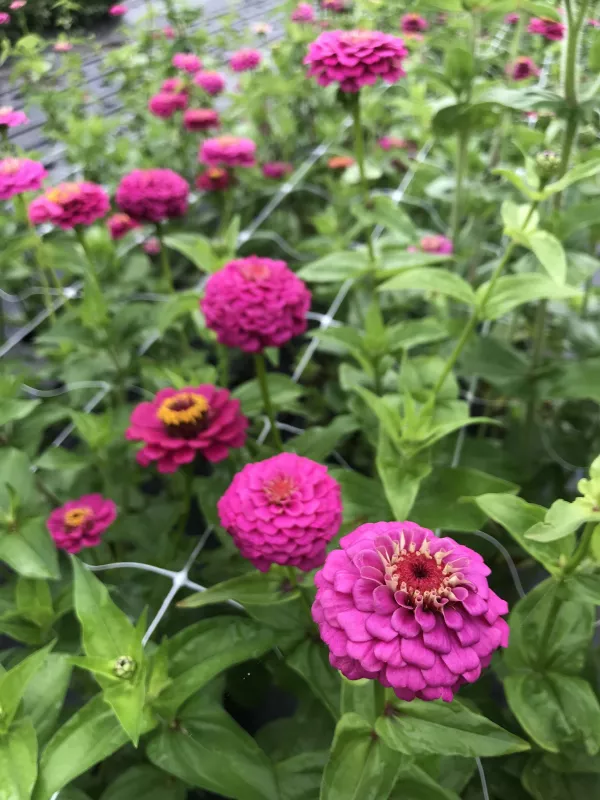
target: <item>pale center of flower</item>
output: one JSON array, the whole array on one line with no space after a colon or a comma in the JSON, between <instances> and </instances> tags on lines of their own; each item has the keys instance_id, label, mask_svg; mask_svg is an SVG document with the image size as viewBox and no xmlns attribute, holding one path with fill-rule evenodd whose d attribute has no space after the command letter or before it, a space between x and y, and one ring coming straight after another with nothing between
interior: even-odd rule
<instances>
[{"instance_id":1,"label":"pale center of flower","mask_svg":"<svg viewBox=\"0 0 600 800\"><path fill-rule=\"evenodd\" d=\"M270 502L275 504L282 505L290 498L297 489L297 485L292 477L288 475L280 475L267 481L263 485L263 491Z\"/></svg>"},{"instance_id":2,"label":"pale center of flower","mask_svg":"<svg viewBox=\"0 0 600 800\"><path fill-rule=\"evenodd\" d=\"M67 510L64 515L64 522L67 528L77 528L83 525L91 519L93 518L94 514L93 510L88 507L81 507Z\"/></svg>"},{"instance_id":3,"label":"pale center of flower","mask_svg":"<svg viewBox=\"0 0 600 800\"><path fill-rule=\"evenodd\" d=\"M226 135L217 138L219 145L226 148L238 144L239 138L231 135Z\"/></svg>"},{"instance_id":4,"label":"pale center of flower","mask_svg":"<svg viewBox=\"0 0 600 800\"><path fill-rule=\"evenodd\" d=\"M356 31L350 31L346 33L341 37L343 41L349 44L358 44L367 42L373 38L373 31L362 31L358 30Z\"/></svg>"},{"instance_id":5,"label":"pale center of flower","mask_svg":"<svg viewBox=\"0 0 600 800\"><path fill-rule=\"evenodd\" d=\"M13 108L12 106L4 106L0 107L0 115L8 114L12 113L14 109Z\"/></svg>"},{"instance_id":6,"label":"pale center of flower","mask_svg":"<svg viewBox=\"0 0 600 800\"><path fill-rule=\"evenodd\" d=\"M270 270L268 265L260 262L253 261L251 262L242 264L240 267L240 271L244 278L248 280L255 281L266 280L270 275Z\"/></svg>"},{"instance_id":7,"label":"pale center of flower","mask_svg":"<svg viewBox=\"0 0 600 800\"><path fill-rule=\"evenodd\" d=\"M16 174L19 170L21 166L21 160L16 158L8 158L1 162L0 163L0 173L8 175L12 175Z\"/></svg>"},{"instance_id":8,"label":"pale center of flower","mask_svg":"<svg viewBox=\"0 0 600 800\"><path fill-rule=\"evenodd\" d=\"M175 429L174 433L184 435L190 432L190 425L194 433L199 429L199 424L202 423L209 409L209 404L206 398L202 395L189 392L181 392L166 399L162 402L157 412L157 416L169 430Z\"/></svg>"},{"instance_id":9,"label":"pale center of flower","mask_svg":"<svg viewBox=\"0 0 600 800\"><path fill-rule=\"evenodd\" d=\"M207 170L208 175L211 179L216 180L220 179L225 176L226 172L224 169L217 167L212 167Z\"/></svg>"},{"instance_id":10,"label":"pale center of flower","mask_svg":"<svg viewBox=\"0 0 600 800\"><path fill-rule=\"evenodd\" d=\"M434 252L438 250L441 244L441 239L437 236L427 236L422 238L421 243L421 247L423 251L428 252Z\"/></svg>"},{"instance_id":11,"label":"pale center of flower","mask_svg":"<svg viewBox=\"0 0 600 800\"><path fill-rule=\"evenodd\" d=\"M79 185L76 183L66 183L49 190L46 194L46 198L52 202L60 205L65 203L77 196L80 192Z\"/></svg>"}]
</instances>

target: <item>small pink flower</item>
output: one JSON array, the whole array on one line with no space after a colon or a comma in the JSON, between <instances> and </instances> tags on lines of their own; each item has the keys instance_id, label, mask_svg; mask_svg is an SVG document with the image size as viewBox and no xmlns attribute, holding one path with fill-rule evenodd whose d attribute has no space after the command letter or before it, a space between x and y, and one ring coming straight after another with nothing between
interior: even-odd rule
<instances>
[{"instance_id":1,"label":"small pink flower","mask_svg":"<svg viewBox=\"0 0 600 800\"><path fill-rule=\"evenodd\" d=\"M11 20L11 15L5 12L0 12L0 25L8 25Z\"/></svg>"},{"instance_id":2,"label":"small pink flower","mask_svg":"<svg viewBox=\"0 0 600 800\"><path fill-rule=\"evenodd\" d=\"M176 53L172 59L172 64L175 68L191 74L195 73L202 69L202 62L196 55L188 53Z\"/></svg>"},{"instance_id":3,"label":"small pink flower","mask_svg":"<svg viewBox=\"0 0 600 800\"><path fill-rule=\"evenodd\" d=\"M193 79L194 83L201 88L208 94L212 96L215 96L219 94L224 90L226 83L225 78L220 73L207 71L201 71L196 74Z\"/></svg>"},{"instance_id":4,"label":"small pink flower","mask_svg":"<svg viewBox=\"0 0 600 800\"><path fill-rule=\"evenodd\" d=\"M508 605L489 588L487 578L491 571L477 552L446 537L436 537L432 531L407 521L366 523L340 540L340 547L327 555L323 568L315 576L317 591L311 613L330 652L330 664L351 680L369 677L391 688L400 699L407 701L415 699L451 701L462 684L475 682L490 662L494 650L508 645L509 628L502 616L508 613Z\"/></svg>"},{"instance_id":5,"label":"small pink flower","mask_svg":"<svg viewBox=\"0 0 600 800\"><path fill-rule=\"evenodd\" d=\"M0 200L6 200L16 195L31 191L36 191L40 189L47 174L46 170L40 162L24 158L8 158L0 161Z\"/></svg>"},{"instance_id":6,"label":"small pink flower","mask_svg":"<svg viewBox=\"0 0 600 800\"><path fill-rule=\"evenodd\" d=\"M161 92L151 97L148 103L148 109L153 115L162 118L170 118L178 111L185 109L187 105L187 95L174 93Z\"/></svg>"},{"instance_id":7,"label":"small pink flower","mask_svg":"<svg viewBox=\"0 0 600 800\"><path fill-rule=\"evenodd\" d=\"M519 13L515 12L511 12L506 15L504 19L504 23L511 25L516 25L519 21L520 17Z\"/></svg>"},{"instance_id":8,"label":"small pink flower","mask_svg":"<svg viewBox=\"0 0 600 800\"><path fill-rule=\"evenodd\" d=\"M10 11L11 10L19 10L25 7L27 4L26 0L13 0L9 6Z\"/></svg>"},{"instance_id":9,"label":"small pink flower","mask_svg":"<svg viewBox=\"0 0 600 800\"><path fill-rule=\"evenodd\" d=\"M189 185L181 176L169 169L158 169L137 169L131 172L121 180L116 193L116 201L119 207L133 219L140 222L157 223L168 219L185 215L188 205Z\"/></svg>"},{"instance_id":10,"label":"small pink flower","mask_svg":"<svg viewBox=\"0 0 600 800\"><path fill-rule=\"evenodd\" d=\"M72 182L61 184L47 191L42 195L33 200L29 207L28 213L30 221L34 224L49 222L67 230L79 225L90 225L107 214L110 208L109 197L102 187L94 183L88 182Z\"/></svg>"},{"instance_id":11,"label":"small pink flower","mask_svg":"<svg viewBox=\"0 0 600 800\"><path fill-rule=\"evenodd\" d=\"M52 511L47 521L47 527L57 547L73 554L84 548L97 546L100 542L104 531L113 523L117 516L115 503L99 494L90 494L68 502L61 507Z\"/></svg>"},{"instance_id":12,"label":"small pink flower","mask_svg":"<svg viewBox=\"0 0 600 800\"><path fill-rule=\"evenodd\" d=\"M252 140L228 135L205 140L202 145L199 156L199 161L210 166L241 167L251 167L255 165L256 144Z\"/></svg>"},{"instance_id":13,"label":"small pink flower","mask_svg":"<svg viewBox=\"0 0 600 800\"><path fill-rule=\"evenodd\" d=\"M226 169L219 167L210 167L196 177L195 186L202 191L222 191L228 188L232 183L232 177Z\"/></svg>"},{"instance_id":14,"label":"small pink flower","mask_svg":"<svg viewBox=\"0 0 600 800\"><path fill-rule=\"evenodd\" d=\"M346 9L346 4L345 0L321 0L320 3L321 8L324 10L330 11L334 13L343 13Z\"/></svg>"},{"instance_id":15,"label":"small pink flower","mask_svg":"<svg viewBox=\"0 0 600 800\"><path fill-rule=\"evenodd\" d=\"M291 21L299 23L312 23L315 19L315 9L308 3L301 2L291 13Z\"/></svg>"},{"instance_id":16,"label":"small pink flower","mask_svg":"<svg viewBox=\"0 0 600 800\"><path fill-rule=\"evenodd\" d=\"M252 25L252 29L255 34L261 36L266 36L272 32L272 27L269 23L263 22L257 22Z\"/></svg>"},{"instance_id":17,"label":"small pink flower","mask_svg":"<svg viewBox=\"0 0 600 800\"><path fill-rule=\"evenodd\" d=\"M311 293L303 282L290 270L285 262L256 256L251 256L230 261L220 270L210 276L206 285L205 294L200 304L208 328L215 331L219 342L229 347L236 347L248 353L257 353L268 347L280 347L292 338L304 332L307 326L306 314L311 304Z\"/></svg>"},{"instance_id":18,"label":"small pink flower","mask_svg":"<svg viewBox=\"0 0 600 800\"><path fill-rule=\"evenodd\" d=\"M267 162L262 167L262 172L265 177L270 179L279 180L293 172L293 165L287 162Z\"/></svg>"},{"instance_id":19,"label":"small pink flower","mask_svg":"<svg viewBox=\"0 0 600 800\"><path fill-rule=\"evenodd\" d=\"M304 571L309 571L323 564L327 544L339 530L342 518L341 492L339 484L328 474L327 467L292 453L284 453L260 462L248 464L237 474L217 505L221 524L231 535L242 555L264 573L274 564L296 567Z\"/></svg>"},{"instance_id":20,"label":"small pink flower","mask_svg":"<svg viewBox=\"0 0 600 800\"><path fill-rule=\"evenodd\" d=\"M304 61L309 67L308 75L316 77L318 83L323 87L335 82L339 83L341 91L354 93L359 91L361 87L375 84L379 78L388 83L394 83L405 74L401 62L409 54L401 38L377 31L358 30L350 31L339 31L323 32L310 46Z\"/></svg>"},{"instance_id":21,"label":"small pink flower","mask_svg":"<svg viewBox=\"0 0 600 800\"><path fill-rule=\"evenodd\" d=\"M420 241L420 248L422 252L437 254L451 254L453 251L453 245L451 240L441 235L432 235L423 237Z\"/></svg>"},{"instance_id":22,"label":"small pink flower","mask_svg":"<svg viewBox=\"0 0 600 800\"><path fill-rule=\"evenodd\" d=\"M117 17L124 16L128 12L128 8L124 5L118 4L111 7L108 12L110 16Z\"/></svg>"},{"instance_id":23,"label":"small pink flower","mask_svg":"<svg viewBox=\"0 0 600 800\"><path fill-rule=\"evenodd\" d=\"M127 233L136 228L140 227L139 224L132 219L126 213L115 213L107 220L107 224L112 240L118 240L124 237Z\"/></svg>"},{"instance_id":24,"label":"small pink flower","mask_svg":"<svg viewBox=\"0 0 600 800\"><path fill-rule=\"evenodd\" d=\"M151 402L142 402L133 410L130 427L126 431L126 439L144 442L144 446L137 454L137 462L144 467L156 460L159 473L173 473L181 466L192 462L199 453L212 463L220 462L228 456L230 449L242 447L245 443L248 420L241 412L239 400L231 398L228 390L207 384L194 387L185 387L179 390L168 388L160 390Z\"/></svg>"},{"instance_id":25,"label":"small pink flower","mask_svg":"<svg viewBox=\"0 0 600 800\"><path fill-rule=\"evenodd\" d=\"M426 19L415 13L407 13L401 19L401 29L404 34L410 37L417 38L422 38L421 34L428 29L428 24Z\"/></svg>"},{"instance_id":26,"label":"small pink flower","mask_svg":"<svg viewBox=\"0 0 600 800\"><path fill-rule=\"evenodd\" d=\"M523 56L516 59L513 63L506 66L506 74L511 78L516 81L524 80L533 77L539 76L540 70L531 58Z\"/></svg>"},{"instance_id":27,"label":"small pink flower","mask_svg":"<svg viewBox=\"0 0 600 800\"><path fill-rule=\"evenodd\" d=\"M166 39L171 40L175 38L175 33L174 29L170 26L165 26L162 30L163 35Z\"/></svg>"},{"instance_id":28,"label":"small pink flower","mask_svg":"<svg viewBox=\"0 0 600 800\"><path fill-rule=\"evenodd\" d=\"M356 163L354 157L341 155L339 156L334 156L330 158L327 163L328 168L332 170L340 170L348 168Z\"/></svg>"},{"instance_id":29,"label":"small pink flower","mask_svg":"<svg viewBox=\"0 0 600 800\"><path fill-rule=\"evenodd\" d=\"M552 41L560 41L564 38L565 25L550 18L532 18L530 21L527 29L529 33L541 35L546 39Z\"/></svg>"},{"instance_id":30,"label":"small pink flower","mask_svg":"<svg viewBox=\"0 0 600 800\"><path fill-rule=\"evenodd\" d=\"M59 41L55 43L53 48L55 52L68 52L72 50L73 46L71 42L65 41Z\"/></svg>"},{"instance_id":31,"label":"small pink flower","mask_svg":"<svg viewBox=\"0 0 600 800\"><path fill-rule=\"evenodd\" d=\"M178 94L186 94L187 97L188 90L186 82L182 77L173 77L164 80L161 86L161 92L171 94L173 93Z\"/></svg>"},{"instance_id":32,"label":"small pink flower","mask_svg":"<svg viewBox=\"0 0 600 800\"><path fill-rule=\"evenodd\" d=\"M597 20L591 18L587 20L587 24L592 27L596 28L600 28L600 20Z\"/></svg>"},{"instance_id":33,"label":"small pink flower","mask_svg":"<svg viewBox=\"0 0 600 800\"><path fill-rule=\"evenodd\" d=\"M236 72L241 72L253 70L261 63L262 57L258 51L251 49L241 49L233 54L230 58L229 63L231 68Z\"/></svg>"},{"instance_id":34,"label":"small pink flower","mask_svg":"<svg viewBox=\"0 0 600 800\"><path fill-rule=\"evenodd\" d=\"M378 140L378 144L383 150L387 151L395 149L407 149L408 145L407 140L398 137L392 136L384 136Z\"/></svg>"},{"instance_id":35,"label":"small pink flower","mask_svg":"<svg viewBox=\"0 0 600 800\"><path fill-rule=\"evenodd\" d=\"M183 119L184 127L189 131L195 132L220 127L220 121L219 114L212 109L189 109L184 112Z\"/></svg>"},{"instance_id":36,"label":"small pink flower","mask_svg":"<svg viewBox=\"0 0 600 800\"><path fill-rule=\"evenodd\" d=\"M10 128L11 127L16 127L25 124L29 121L25 113L21 111L16 111L10 106L0 107L0 130L4 127Z\"/></svg>"},{"instance_id":37,"label":"small pink flower","mask_svg":"<svg viewBox=\"0 0 600 800\"><path fill-rule=\"evenodd\" d=\"M160 240L155 236L149 238L143 243L142 248L147 255L154 256L160 253L162 248Z\"/></svg>"}]
</instances>

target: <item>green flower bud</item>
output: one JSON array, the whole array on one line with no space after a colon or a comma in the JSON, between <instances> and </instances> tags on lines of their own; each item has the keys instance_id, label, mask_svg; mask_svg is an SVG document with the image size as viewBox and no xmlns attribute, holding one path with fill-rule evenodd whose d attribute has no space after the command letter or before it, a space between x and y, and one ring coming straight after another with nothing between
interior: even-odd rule
<instances>
[{"instance_id":1,"label":"green flower bud","mask_svg":"<svg viewBox=\"0 0 600 800\"><path fill-rule=\"evenodd\" d=\"M546 183L550 180L557 174L560 167L560 157L555 153L551 151L541 151L536 157L535 161L537 173L542 183Z\"/></svg>"},{"instance_id":2,"label":"green flower bud","mask_svg":"<svg viewBox=\"0 0 600 800\"><path fill-rule=\"evenodd\" d=\"M592 126L586 126L582 128L579 134L579 142L583 145L587 147L591 146L598 142L598 137L596 132Z\"/></svg>"},{"instance_id":3,"label":"green flower bud","mask_svg":"<svg viewBox=\"0 0 600 800\"><path fill-rule=\"evenodd\" d=\"M122 656L116 659L113 669L115 675L119 678L127 680L131 679L137 670L137 665L134 659L128 656Z\"/></svg>"},{"instance_id":4,"label":"green flower bud","mask_svg":"<svg viewBox=\"0 0 600 800\"><path fill-rule=\"evenodd\" d=\"M578 498L573 502L591 512L596 512L600 511L600 457L597 457L592 464L589 471L590 479L581 479L578 483L577 487L582 497Z\"/></svg>"}]
</instances>

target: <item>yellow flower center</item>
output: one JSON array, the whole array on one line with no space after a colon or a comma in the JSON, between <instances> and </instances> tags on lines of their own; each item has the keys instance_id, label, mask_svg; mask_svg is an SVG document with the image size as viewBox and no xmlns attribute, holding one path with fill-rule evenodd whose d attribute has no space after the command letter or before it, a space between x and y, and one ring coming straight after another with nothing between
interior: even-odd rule
<instances>
[{"instance_id":1,"label":"yellow flower center","mask_svg":"<svg viewBox=\"0 0 600 800\"><path fill-rule=\"evenodd\" d=\"M195 425L200 422L209 410L209 403L203 395L187 392L182 392L166 399L162 402L157 412L157 416L167 427L171 427Z\"/></svg>"},{"instance_id":2,"label":"yellow flower center","mask_svg":"<svg viewBox=\"0 0 600 800\"><path fill-rule=\"evenodd\" d=\"M250 262L242 265L240 269L242 275L248 280L257 281L267 279L270 275L270 270L267 264L257 262Z\"/></svg>"},{"instance_id":3,"label":"yellow flower center","mask_svg":"<svg viewBox=\"0 0 600 800\"><path fill-rule=\"evenodd\" d=\"M218 137L217 141L218 141L221 146L227 147L231 146L235 144L239 141L237 137L230 135L226 135L224 136Z\"/></svg>"},{"instance_id":4,"label":"yellow flower center","mask_svg":"<svg viewBox=\"0 0 600 800\"><path fill-rule=\"evenodd\" d=\"M64 523L69 528L77 528L81 526L95 515L90 507L81 507L67 510L64 515Z\"/></svg>"},{"instance_id":5,"label":"yellow flower center","mask_svg":"<svg viewBox=\"0 0 600 800\"><path fill-rule=\"evenodd\" d=\"M216 180L222 178L226 173L224 169L217 167L213 167L208 169L208 175L211 179Z\"/></svg>"},{"instance_id":6,"label":"yellow flower center","mask_svg":"<svg viewBox=\"0 0 600 800\"><path fill-rule=\"evenodd\" d=\"M263 490L269 501L276 504L283 504L286 500L290 498L297 488L296 484L292 477L288 475L280 475L264 483Z\"/></svg>"},{"instance_id":7,"label":"yellow flower center","mask_svg":"<svg viewBox=\"0 0 600 800\"><path fill-rule=\"evenodd\" d=\"M77 196L80 192L78 183L64 183L50 190L46 194L46 198L52 202L60 205L65 203Z\"/></svg>"},{"instance_id":8,"label":"yellow flower center","mask_svg":"<svg viewBox=\"0 0 600 800\"><path fill-rule=\"evenodd\" d=\"M9 174L14 175L19 171L21 164L21 160L16 158L8 158L1 162L0 163L0 173L5 174Z\"/></svg>"}]
</instances>

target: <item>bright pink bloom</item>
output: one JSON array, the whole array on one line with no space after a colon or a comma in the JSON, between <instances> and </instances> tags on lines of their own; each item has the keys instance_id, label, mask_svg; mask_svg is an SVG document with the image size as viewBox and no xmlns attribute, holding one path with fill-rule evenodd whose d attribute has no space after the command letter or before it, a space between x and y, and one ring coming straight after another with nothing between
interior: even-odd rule
<instances>
[{"instance_id":1,"label":"bright pink bloom","mask_svg":"<svg viewBox=\"0 0 600 800\"><path fill-rule=\"evenodd\" d=\"M388 151L394 149L407 149L409 143L405 139L393 136L384 136L378 140L378 144L383 150Z\"/></svg>"},{"instance_id":2,"label":"bright pink bloom","mask_svg":"<svg viewBox=\"0 0 600 800\"><path fill-rule=\"evenodd\" d=\"M16 127L25 124L29 121L25 113L21 111L16 111L10 106L0 107L0 129L3 127Z\"/></svg>"},{"instance_id":3,"label":"bright pink bloom","mask_svg":"<svg viewBox=\"0 0 600 800\"><path fill-rule=\"evenodd\" d=\"M179 390L168 388L160 390L151 402L142 402L134 409L126 435L127 440L144 441L144 447L136 454L139 465L147 466L153 461L157 462L158 471L162 473L175 472L181 465L191 463L199 453L213 464L227 458L230 449L242 447L245 443L248 420L241 412L239 400L231 398L228 390L218 388L209 384L204 384L196 387L185 387Z\"/></svg>"},{"instance_id":4,"label":"bright pink bloom","mask_svg":"<svg viewBox=\"0 0 600 800\"><path fill-rule=\"evenodd\" d=\"M345 0L321 0L320 3L321 8L335 13L343 13L346 9L346 4Z\"/></svg>"},{"instance_id":5,"label":"bright pink bloom","mask_svg":"<svg viewBox=\"0 0 600 800\"><path fill-rule=\"evenodd\" d=\"M270 179L279 180L291 173L294 169L292 164L287 162L281 162L271 162L265 163L262 167L262 172L265 177Z\"/></svg>"},{"instance_id":6,"label":"bright pink bloom","mask_svg":"<svg viewBox=\"0 0 600 800\"><path fill-rule=\"evenodd\" d=\"M562 23L549 18L532 18L530 21L527 29L529 33L541 35L548 40L553 41L560 41L564 38L565 25Z\"/></svg>"},{"instance_id":7,"label":"bright pink bloom","mask_svg":"<svg viewBox=\"0 0 600 800\"><path fill-rule=\"evenodd\" d=\"M136 221L143 222L157 223L164 220L185 215L188 204L189 186L185 179L170 169L137 169L127 175L121 180L116 193L116 202L121 209Z\"/></svg>"},{"instance_id":8,"label":"bright pink bloom","mask_svg":"<svg viewBox=\"0 0 600 800\"><path fill-rule=\"evenodd\" d=\"M401 19L401 29L404 34L410 37L416 37L421 38L420 35L421 34L428 29L428 24L426 19L415 13L407 13Z\"/></svg>"},{"instance_id":9,"label":"bright pink bloom","mask_svg":"<svg viewBox=\"0 0 600 800\"><path fill-rule=\"evenodd\" d=\"M160 240L154 236L149 238L143 243L142 248L147 255L153 256L158 255L161 251L161 245Z\"/></svg>"},{"instance_id":10,"label":"bright pink bloom","mask_svg":"<svg viewBox=\"0 0 600 800\"><path fill-rule=\"evenodd\" d=\"M301 2L291 13L291 21L299 23L312 23L315 19L315 9L308 3Z\"/></svg>"},{"instance_id":11,"label":"bright pink bloom","mask_svg":"<svg viewBox=\"0 0 600 800\"><path fill-rule=\"evenodd\" d=\"M177 112L186 108L187 104L187 94L182 94L162 92L151 97L148 103L148 109L153 115L162 118L169 118Z\"/></svg>"},{"instance_id":12,"label":"bright pink bloom","mask_svg":"<svg viewBox=\"0 0 600 800\"><path fill-rule=\"evenodd\" d=\"M73 46L71 42L65 41L59 41L55 43L53 48L55 52L68 52L72 50Z\"/></svg>"},{"instance_id":13,"label":"bright pink bloom","mask_svg":"<svg viewBox=\"0 0 600 800\"><path fill-rule=\"evenodd\" d=\"M253 70L261 63L262 57L259 51L251 49L241 49L233 54L230 58L229 63L231 68L236 72L241 72Z\"/></svg>"},{"instance_id":14,"label":"bright pink bloom","mask_svg":"<svg viewBox=\"0 0 600 800\"><path fill-rule=\"evenodd\" d=\"M36 191L40 189L44 180L47 176L46 168L39 162L24 158L7 158L0 161L0 200L5 200L28 191Z\"/></svg>"},{"instance_id":15,"label":"bright pink bloom","mask_svg":"<svg viewBox=\"0 0 600 800\"><path fill-rule=\"evenodd\" d=\"M11 20L11 15L5 12L0 12L0 25L8 25Z\"/></svg>"},{"instance_id":16,"label":"bright pink bloom","mask_svg":"<svg viewBox=\"0 0 600 800\"><path fill-rule=\"evenodd\" d=\"M506 74L511 78L516 81L524 80L533 77L539 76L540 70L532 59L525 56L517 58L513 63L506 65Z\"/></svg>"},{"instance_id":17,"label":"bright pink bloom","mask_svg":"<svg viewBox=\"0 0 600 800\"><path fill-rule=\"evenodd\" d=\"M193 79L194 83L204 90L208 95L215 96L219 94L224 90L226 83L225 78L220 73L207 71L201 71L196 74Z\"/></svg>"},{"instance_id":18,"label":"bright pink bloom","mask_svg":"<svg viewBox=\"0 0 600 800\"><path fill-rule=\"evenodd\" d=\"M202 62L196 55L188 53L176 53L172 59L172 64L175 68L186 72L192 75L202 69Z\"/></svg>"},{"instance_id":19,"label":"bright pink bloom","mask_svg":"<svg viewBox=\"0 0 600 800\"><path fill-rule=\"evenodd\" d=\"M324 563L326 546L340 528L342 512L340 485L328 474L327 467L292 453L284 453L260 462L248 464L237 474L217 505L222 526L231 534L240 552L260 570L266 572L272 564L294 566L307 572Z\"/></svg>"},{"instance_id":20,"label":"bright pink bloom","mask_svg":"<svg viewBox=\"0 0 600 800\"><path fill-rule=\"evenodd\" d=\"M600 27L600 21L595 19L591 18L587 20L587 24L592 27L596 28Z\"/></svg>"},{"instance_id":21,"label":"bright pink bloom","mask_svg":"<svg viewBox=\"0 0 600 800\"><path fill-rule=\"evenodd\" d=\"M25 7L27 4L26 0L13 0L13 2L9 5L9 9L12 10L19 10Z\"/></svg>"},{"instance_id":22,"label":"bright pink bloom","mask_svg":"<svg viewBox=\"0 0 600 800\"><path fill-rule=\"evenodd\" d=\"M203 191L222 191L228 188L232 182L232 177L226 169L219 167L209 167L204 172L197 176L195 183L196 187Z\"/></svg>"},{"instance_id":23,"label":"bright pink bloom","mask_svg":"<svg viewBox=\"0 0 600 800\"><path fill-rule=\"evenodd\" d=\"M52 511L46 522L49 531L57 547L71 553L77 553L84 548L97 546L100 542L104 531L113 523L117 516L115 503L99 494L89 494L68 502L61 507Z\"/></svg>"},{"instance_id":24,"label":"bright pink bloom","mask_svg":"<svg viewBox=\"0 0 600 800\"><path fill-rule=\"evenodd\" d=\"M441 235L432 235L423 237L420 241L420 248L423 252L441 254L451 254L453 251L453 245L451 240Z\"/></svg>"},{"instance_id":25,"label":"bright pink bloom","mask_svg":"<svg viewBox=\"0 0 600 800\"><path fill-rule=\"evenodd\" d=\"M520 17L519 13L515 12L511 12L506 15L504 19L504 23L511 25L515 25L519 22Z\"/></svg>"},{"instance_id":26,"label":"bright pink bloom","mask_svg":"<svg viewBox=\"0 0 600 800\"><path fill-rule=\"evenodd\" d=\"M88 182L70 182L60 184L33 200L28 211L30 221L35 224L49 222L67 230L79 225L90 225L107 214L110 208L109 197L102 187L94 183Z\"/></svg>"},{"instance_id":27,"label":"bright pink bloom","mask_svg":"<svg viewBox=\"0 0 600 800\"><path fill-rule=\"evenodd\" d=\"M170 26L165 26L162 31L165 38L171 40L175 38L175 33L174 29Z\"/></svg>"},{"instance_id":28,"label":"bright pink bloom","mask_svg":"<svg viewBox=\"0 0 600 800\"><path fill-rule=\"evenodd\" d=\"M204 296L200 303L208 328L215 331L219 342L229 347L237 347L248 353L260 352L267 347L280 347L292 338L304 332L307 326L306 314L311 304L311 293L303 282L290 270L285 262L256 256L252 256L231 261L220 270L209 277Z\"/></svg>"},{"instance_id":29,"label":"bright pink bloom","mask_svg":"<svg viewBox=\"0 0 600 800\"><path fill-rule=\"evenodd\" d=\"M161 86L161 92L166 93L187 94L187 87L186 82L183 78L177 77L172 77L164 80Z\"/></svg>"},{"instance_id":30,"label":"bright pink bloom","mask_svg":"<svg viewBox=\"0 0 600 800\"><path fill-rule=\"evenodd\" d=\"M322 638L330 650L330 663L350 679L371 678L394 690L400 699L451 700L461 684L477 680L496 649L508 645L509 628L502 616L508 612L508 604L489 589L486 577L491 572L479 554L447 537L439 538L431 531L407 521L366 523L340 540L341 549L328 553L324 567L315 576L317 592L312 610Z\"/></svg>"},{"instance_id":31,"label":"bright pink bloom","mask_svg":"<svg viewBox=\"0 0 600 800\"><path fill-rule=\"evenodd\" d=\"M117 4L111 7L108 12L111 16L115 17L119 17L125 15L129 9L124 5Z\"/></svg>"},{"instance_id":32,"label":"bright pink bloom","mask_svg":"<svg viewBox=\"0 0 600 800\"><path fill-rule=\"evenodd\" d=\"M118 240L124 237L127 233L136 228L140 227L139 224L125 213L115 213L107 220L107 224L112 240Z\"/></svg>"},{"instance_id":33,"label":"bright pink bloom","mask_svg":"<svg viewBox=\"0 0 600 800\"><path fill-rule=\"evenodd\" d=\"M252 140L228 135L205 140L202 145L199 156L199 161L210 166L241 167L251 167L255 165L256 144Z\"/></svg>"},{"instance_id":34,"label":"bright pink bloom","mask_svg":"<svg viewBox=\"0 0 600 800\"><path fill-rule=\"evenodd\" d=\"M343 92L358 92L362 86L375 84L379 77L388 83L393 83L405 74L401 62L408 54L402 39L382 32L361 30L349 31L336 30L322 33L309 47L304 63L310 66L308 75L316 77L318 83L323 86L338 82Z\"/></svg>"},{"instance_id":35,"label":"bright pink bloom","mask_svg":"<svg viewBox=\"0 0 600 800\"><path fill-rule=\"evenodd\" d=\"M184 127L189 131L203 131L212 128L216 128L220 127L220 118L218 113L211 109L189 109L184 112L183 119Z\"/></svg>"}]
</instances>

